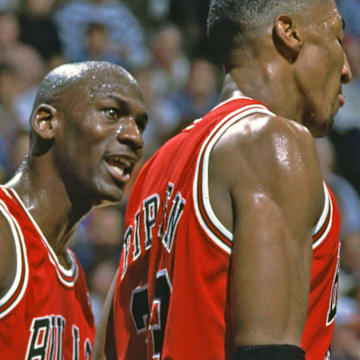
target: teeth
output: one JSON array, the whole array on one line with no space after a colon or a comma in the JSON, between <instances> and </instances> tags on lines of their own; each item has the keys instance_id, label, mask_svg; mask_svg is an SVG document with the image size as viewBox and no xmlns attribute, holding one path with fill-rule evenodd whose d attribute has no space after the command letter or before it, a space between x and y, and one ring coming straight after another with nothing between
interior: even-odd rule
<instances>
[{"instance_id":1,"label":"teeth","mask_svg":"<svg viewBox=\"0 0 360 360\"><path fill-rule=\"evenodd\" d=\"M130 174L125 174L125 169L119 167L114 165L111 165L111 167L118 176L122 177L125 181L129 181L130 177Z\"/></svg>"},{"instance_id":2,"label":"teeth","mask_svg":"<svg viewBox=\"0 0 360 360\"><path fill-rule=\"evenodd\" d=\"M124 170L123 168L119 168L118 166L111 165L111 166L114 170L115 172L121 176L125 175L124 174Z\"/></svg>"},{"instance_id":3,"label":"teeth","mask_svg":"<svg viewBox=\"0 0 360 360\"><path fill-rule=\"evenodd\" d=\"M107 159L108 163L113 166L124 167L122 168L127 168L131 166L131 162L123 158L124 157L114 155L108 158Z\"/></svg>"}]
</instances>

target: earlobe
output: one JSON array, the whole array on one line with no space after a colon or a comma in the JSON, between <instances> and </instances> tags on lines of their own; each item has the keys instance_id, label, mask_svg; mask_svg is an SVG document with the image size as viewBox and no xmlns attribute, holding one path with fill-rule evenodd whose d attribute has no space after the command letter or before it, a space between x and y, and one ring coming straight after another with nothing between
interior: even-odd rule
<instances>
[{"instance_id":1,"label":"earlobe","mask_svg":"<svg viewBox=\"0 0 360 360\"><path fill-rule=\"evenodd\" d=\"M274 40L277 48L280 53L284 56L292 63L295 61L298 54L302 46L302 39L299 27L297 23L294 18L288 15L284 14L279 14L275 20L274 33Z\"/></svg>"},{"instance_id":2,"label":"earlobe","mask_svg":"<svg viewBox=\"0 0 360 360\"><path fill-rule=\"evenodd\" d=\"M48 104L40 104L35 110L32 115L31 120L31 126L34 132L40 137L46 140L51 140L54 136L54 130L56 129L57 119L57 109L52 106Z\"/></svg>"}]
</instances>

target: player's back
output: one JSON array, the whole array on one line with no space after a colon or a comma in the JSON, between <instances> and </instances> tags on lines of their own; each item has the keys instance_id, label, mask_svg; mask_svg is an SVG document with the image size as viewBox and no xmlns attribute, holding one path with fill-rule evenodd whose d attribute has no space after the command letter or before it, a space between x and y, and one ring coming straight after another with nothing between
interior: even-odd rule
<instances>
[{"instance_id":1,"label":"player's back","mask_svg":"<svg viewBox=\"0 0 360 360\"><path fill-rule=\"evenodd\" d=\"M126 213L124 245L114 298L114 322L118 359L129 359L152 358L173 359L225 359L231 351L228 343L229 321L228 282L229 264L232 245L232 233L222 225L211 209L208 190L208 168L210 152L217 140L230 126L244 117L256 112L272 115L261 103L247 98L235 98L220 105L202 119L198 120L167 143L149 160L140 173L133 189Z\"/></svg>"}]
</instances>

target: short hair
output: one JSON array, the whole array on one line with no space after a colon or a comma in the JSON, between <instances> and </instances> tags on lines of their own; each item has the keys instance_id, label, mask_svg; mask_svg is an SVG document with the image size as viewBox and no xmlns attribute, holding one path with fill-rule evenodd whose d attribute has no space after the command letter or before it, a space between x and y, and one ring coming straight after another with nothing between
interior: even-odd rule
<instances>
[{"instance_id":1,"label":"short hair","mask_svg":"<svg viewBox=\"0 0 360 360\"><path fill-rule=\"evenodd\" d=\"M260 31L273 22L278 14L282 13L286 13L290 15L297 15L306 16L309 6L321 1L323 2L328 0L211 0L207 23L207 32L210 43L223 60L228 56L234 48L244 48L251 46L252 42L260 37Z\"/></svg>"}]
</instances>

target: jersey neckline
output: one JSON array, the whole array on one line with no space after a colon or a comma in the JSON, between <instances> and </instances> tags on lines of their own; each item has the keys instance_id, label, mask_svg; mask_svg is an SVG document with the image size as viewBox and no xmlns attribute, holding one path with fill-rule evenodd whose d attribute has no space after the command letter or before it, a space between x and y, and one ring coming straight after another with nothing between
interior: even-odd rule
<instances>
[{"instance_id":1,"label":"jersey neckline","mask_svg":"<svg viewBox=\"0 0 360 360\"><path fill-rule=\"evenodd\" d=\"M59 279L64 285L69 286L73 286L76 281L78 274L78 265L76 261L75 257L73 253L70 249L66 249L66 253L68 257L70 264L70 268L68 269L63 266L60 262L58 257L46 238L38 224L29 211L26 207L21 198L13 188L1 187L5 190L7 189L11 191L29 219L39 234L42 241L44 245L48 251L49 258L56 270Z\"/></svg>"}]
</instances>

